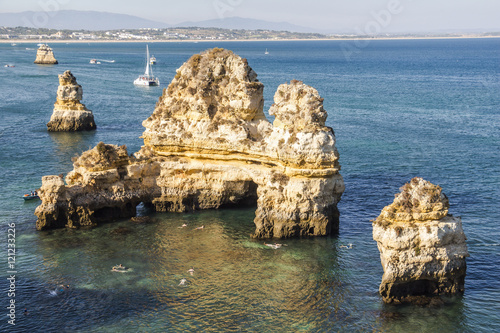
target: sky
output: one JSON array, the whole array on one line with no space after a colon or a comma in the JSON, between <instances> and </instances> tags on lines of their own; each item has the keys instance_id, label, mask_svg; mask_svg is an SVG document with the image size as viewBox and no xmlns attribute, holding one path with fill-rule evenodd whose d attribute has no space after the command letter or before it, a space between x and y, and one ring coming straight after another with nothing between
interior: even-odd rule
<instances>
[{"instance_id":1,"label":"sky","mask_svg":"<svg viewBox=\"0 0 500 333\"><path fill-rule=\"evenodd\" d=\"M235 16L277 22L284 21L306 27L331 31L345 31L371 32L378 29L378 32L409 32L446 31L484 29L492 31L500 31L500 0L182 0L148 0L144 1L130 0L19 0L0 0L0 13L54 10L88 10L127 14L165 23L172 24L188 21L198 21Z\"/></svg>"}]
</instances>

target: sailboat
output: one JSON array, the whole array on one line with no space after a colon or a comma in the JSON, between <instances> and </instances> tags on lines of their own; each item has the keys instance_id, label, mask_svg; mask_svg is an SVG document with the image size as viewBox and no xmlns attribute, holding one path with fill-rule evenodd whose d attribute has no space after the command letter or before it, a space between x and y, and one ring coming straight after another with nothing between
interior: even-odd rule
<instances>
[{"instance_id":1,"label":"sailboat","mask_svg":"<svg viewBox=\"0 0 500 333\"><path fill-rule=\"evenodd\" d=\"M157 86L160 84L159 79L154 77L150 63L149 49L147 44L146 49L146 67L144 75L139 76L134 82L135 85L148 86Z\"/></svg>"},{"instance_id":2,"label":"sailboat","mask_svg":"<svg viewBox=\"0 0 500 333\"><path fill-rule=\"evenodd\" d=\"M267 47L265 53L266 55L269 54L268 49L267 51Z\"/></svg>"}]
</instances>

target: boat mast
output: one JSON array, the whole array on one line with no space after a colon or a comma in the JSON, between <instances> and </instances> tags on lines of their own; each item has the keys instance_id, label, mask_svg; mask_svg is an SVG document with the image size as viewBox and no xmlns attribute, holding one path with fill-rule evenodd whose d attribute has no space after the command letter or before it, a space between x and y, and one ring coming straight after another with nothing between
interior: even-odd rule
<instances>
[{"instance_id":1,"label":"boat mast","mask_svg":"<svg viewBox=\"0 0 500 333\"><path fill-rule=\"evenodd\" d=\"M149 52L148 45L145 47L147 47L146 60L146 65L145 76L150 77L150 71L149 56ZM152 76L152 72L151 70L151 74Z\"/></svg>"}]
</instances>

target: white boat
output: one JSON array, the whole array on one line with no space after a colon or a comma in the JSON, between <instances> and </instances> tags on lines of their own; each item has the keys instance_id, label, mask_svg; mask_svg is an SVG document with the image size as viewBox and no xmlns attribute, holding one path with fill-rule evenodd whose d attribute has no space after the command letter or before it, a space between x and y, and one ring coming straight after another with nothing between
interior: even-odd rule
<instances>
[{"instance_id":1,"label":"white boat","mask_svg":"<svg viewBox=\"0 0 500 333\"><path fill-rule=\"evenodd\" d=\"M267 47L265 53L266 55L269 54L268 49L267 51Z\"/></svg>"},{"instance_id":2,"label":"white boat","mask_svg":"<svg viewBox=\"0 0 500 333\"><path fill-rule=\"evenodd\" d=\"M91 59L90 62L90 64L101 64L101 61L108 63L113 63L116 61L114 60L107 60Z\"/></svg>"},{"instance_id":3,"label":"white boat","mask_svg":"<svg viewBox=\"0 0 500 333\"><path fill-rule=\"evenodd\" d=\"M153 54L150 59L150 64L152 65L156 64L156 59Z\"/></svg>"},{"instance_id":4,"label":"white boat","mask_svg":"<svg viewBox=\"0 0 500 333\"><path fill-rule=\"evenodd\" d=\"M134 82L135 85L148 86L158 86L160 83L158 78L154 77L150 63L149 50L147 45L146 47L146 67L144 75L139 76Z\"/></svg>"}]
</instances>

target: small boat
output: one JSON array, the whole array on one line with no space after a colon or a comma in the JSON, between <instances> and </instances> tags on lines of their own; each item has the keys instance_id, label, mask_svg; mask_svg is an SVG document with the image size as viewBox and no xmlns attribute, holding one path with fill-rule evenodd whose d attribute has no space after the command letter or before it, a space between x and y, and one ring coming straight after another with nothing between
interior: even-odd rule
<instances>
[{"instance_id":1,"label":"small boat","mask_svg":"<svg viewBox=\"0 0 500 333\"><path fill-rule=\"evenodd\" d=\"M106 60L100 59L100 60L98 59L91 59L90 62L90 64L101 64L101 60L102 62L110 63L114 63L116 61L114 60Z\"/></svg>"},{"instance_id":2,"label":"small boat","mask_svg":"<svg viewBox=\"0 0 500 333\"><path fill-rule=\"evenodd\" d=\"M4 65L4 67L8 68L12 68L16 66L15 65L11 65L8 64Z\"/></svg>"},{"instance_id":3,"label":"small boat","mask_svg":"<svg viewBox=\"0 0 500 333\"><path fill-rule=\"evenodd\" d=\"M149 50L147 45L146 47L146 67L144 75L139 76L133 83L136 85L147 86L158 86L160 83L158 78L154 77L150 63Z\"/></svg>"},{"instance_id":4,"label":"small boat","mask_svg":"<svg viewBox=\"0 0 500 333\"><path fill-rule=\"evenodd\" d=\"M37 199L40 199L38 195L36 194L24 194L23 198L25 201Z\"/></svg>"},{"instance_id":5,"label":"small boat","mask_svg":"<svg viewBox=\"0 0 500 333\"><path fill-rule=\"evenodd\" d=\"M150 59L150 64L152 65L156 64L156 59L153 54Z\"/></svg>"},{"instance_id":6,"label":"small boat","mask_svg":"<svg viewBox=\"0 0 500 333\"><path fill-rule=\"evenodd\" d=\"M267 47L265 53L266 55L269 54L268 49L267 51Z\"/></svg>"}]
</instances>

